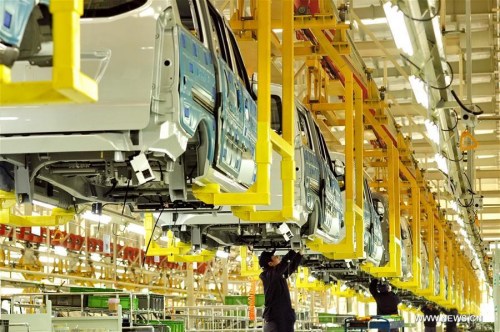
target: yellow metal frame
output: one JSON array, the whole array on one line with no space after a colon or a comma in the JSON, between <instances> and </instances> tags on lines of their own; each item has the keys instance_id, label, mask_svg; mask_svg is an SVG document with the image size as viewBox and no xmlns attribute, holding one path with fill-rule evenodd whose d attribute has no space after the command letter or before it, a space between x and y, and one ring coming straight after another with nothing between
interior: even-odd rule
<instances>
[{"instance_id":1,"label":"yellow metal frame","mask_svg":"<svg viewBox=\"0 0 500 332\"><path fill-rule=\"evenodd\" d=\"M261 222L266 221L276 222L298 220L298 216L294 215L295 192L295 103L294 84L287 84L283 86L282 104L283 108L282 117L282 124L283 132L282 137L270 130L270 111L265 120L269 132L272 148L280 154L282 158L281 164L282 196L282 210L262 210L256 211L255 207L237 206L233 206L232 209L234 215L244 220L255 221ZM282 74L284 82L294 82L294 76L293 17L293 1L289 0L283 0L283 6L282 10L283 20L283 44L282 48L283 66ZM269 84L270 80L262 82L260 72L259 73L259 102L261 97L269 101L270 91L264 95L260 95L261 84ZM261 64L261 59L259 54L259 67ZM268 178L268 191L270 188L270 183ZM261 109L259 103L259 116L260 116ZM269 34L271 30L264 30ZM258 140L258 146L262 141ZM269 145L268 140L264 144ZM236 204L242 204L241 200ZM270 109L270 103L267 108Z\"/></svg>"},{"instance_id":2,"label":"yellow metal frame","mask_svg":"<svg viewBox=\"0 0 500 332\"><path fill-rule=\"evenodd\" d=\"M199 254L190 254L192 248L190 244L181 242L175 240L171 231L167 233L169 247L162 247L152 238L154 231L155 220L152 213L144 213L144 222L145 234L144 238L148 249L145 254L147 256L166 256L169 262L207 262L213 260L215 256L215 252L203 249Z\"/></svg>"},{"instance_id":3,"label":"yellow metal frame","mask_svg":"<svg viewBox=\"0 0 500 332\"><path fill-rule=\"evenodd\" d=\"M254 277L258 277L262 271L261 270L259 266L258 259L253 253L251 256L251 264L249 265L247 261L248 255L248 251L247 247L240 247L240 253L241 259L240 266L240 272L241 276Z\"/></svg>"},{"instance_id":4,"label":"yellow metal frame","mask_svg":"<svg viewBox=\"0 0 500 332\"><path fill-rule=\"evenodd\" d=\"M240 218L246 220L264 222L274 222L295 220L299 219L294 214L294 186L295 178L294 143L295 113L293 84L286 85L283 90L283 138L272 132L270 123L271 115L270 89L271 75L271 34L272 30L271 19L271 2L267 0L258 0L257 5L257 16L256 25L253 29L257 29L258 61L259 84L258 88L257 139L256 150L257 178L253 186L246 193L221 193L219 185L193 186L193 194L199 199L207 203L217 205L231 205L233 213ZM293 2L289 0L283 0L283 79L292 83L294 79L293 14ZM267 205L271 204L270 185L270 166L272 158L272 148L281 154L282 158L281 166L282 190L282 210L256 211L255 205Z\"/></svg>"},{"instance_id":5,"label":"yellow metal frame","mask_svg":"<svg viewBox=\"0 0 500 332\"><path fill-rule=\"evenodd\" d=\"M299 267L296 275L295 286L296 288L301 289L306 289L314 291L318 291L323 292L327 290L330 286L327 285L319 280L309 281L309 269L306 267Z\"/></svg>"},{"instance_id":6,"label":"yellow metal frame","mask_svg":"<svg viewBox=\"0 0 500 332\"><path fill-rule=\"evenodd\" d=\"M59 208L55 208L51 210L51 215L45 216L20 216L11 214L10 209L0 209L0 224L6 224L21 227L29 227L38 226L42 227L57 226L65 224L74 219L75 214L74 210L67 210Z\"/></svg>"},{"instance_id":7,"label":"yellow metal frame","mask_svg":"<svg viewBox=\"0 0 500 332\"><path fill-rule=\"evenodd\" d=\"M399 179L400 167L400 163L399 152L386 132L372 114L369 106L364 106L364 116L367 121L373 128L382 138L387 145L387 152L388 182L388 189L387 191L389 203L389 237L390 241L389 248L389 261L384 267L370 267L367 272L379 277L401 277L402 273L401 264L401 247L402 243L401 239L400 220L400 183ZM371 156L366 152L367 156Z\"/></svg>"},{"instance_id":8,"label":"yellow metal frame","mask_svg":"<svg viewBox=\"0 0 500 332\"><path fill-rule=\"evenodd\" d=\"M52 81L18 82L11 82L11 69L0 64L0 105L63 103L73 102L82 103L98 101L98 90L96 82L80 72L80 27L79 18L83 13L83 0L52 0L50 5L53 21L53 37L54 51L52 77Z\"/></svg>"},{"instance_id":9,"label":"yellow metal frame","mask_svg":"<svg viewBox=\"0 0 500 332\"><path fill-rule=\"evenodd\" d=\"M345 144L345 179L346 183L345 196L345 215L344 213L346 233L344 240L337 244L325 244L321 239L317 238L307 240L306 245L313 250L321 253L326 257L332 259L365 259L364 244L363 201L363 144L362 140L354 140L355 132L357 136L363 136L364 129L362 111L363 113L363 95L360 86L354 86L353 74L347 66L343 66L343 73L345 80L345 135L346 139ZM330 51L336 53L335 48ZM368 265L362 265L366 269Z\"/></svg>"}]
</instances>

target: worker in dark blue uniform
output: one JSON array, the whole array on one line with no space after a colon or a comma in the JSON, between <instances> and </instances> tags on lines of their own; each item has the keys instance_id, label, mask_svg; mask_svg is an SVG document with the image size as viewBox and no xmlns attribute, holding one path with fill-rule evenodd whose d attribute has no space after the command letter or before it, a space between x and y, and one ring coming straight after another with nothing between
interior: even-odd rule
<instances>
[{"instance_id":1,"label":"worker in dark blue uniform","mask_svg":"<svg viewBox=\"0 0 500 332\"><path fill-rule=\"evenodd\" d=\"M432 302L427 302L425 305L421 306L420 310L424 315L424 332L436 332L437 330L437 322L439 321L440 311Z\"/></svg>"},{"instance_id":2,"label":"worker in dark blue uniform","mask_svg":"<svg viewBox=\"0 0 500 332\"><path fill-rule=\"evenodd\" d=\"M377 304L377 315L399 315L398 308L398 304L402 302L399 297L392 291L391 287L388 283L380 282L375 278L370 281L369 290L375 300ZM391 329L390 332L397 332L399 329Z\"/></svg>"},{"instance_id":3,"label":"worker in dark blue uniform","mask_svg":"<svg viewBox=\"0 0 500 332\"><path fill-rule=\"evenodd\" d=\"M286 279L295 272L300 264L302 256L300 253L290 250L282 259L274 255L274 251L270 252L264 251L259 257L259 265L264 269L260 276L264 286L265 306L263 315L264 321L264 332L293 332L296 318L295 313L292 307L289 289Z\"/></svg>"},{"instance_id":4,"label":"worker in dark blue uniform","mask_svg":"<svg viewBox=\"0 0 500 332\"><path fill-rule=\"evenodd\" d=\"M398 315L398 304L402 302L397 295L392 291L390 285L386 283L379 283L379 279L373 278L369 286L369 290L375 300L377 304L377 315Z\"/></svg>"}]
</instances>

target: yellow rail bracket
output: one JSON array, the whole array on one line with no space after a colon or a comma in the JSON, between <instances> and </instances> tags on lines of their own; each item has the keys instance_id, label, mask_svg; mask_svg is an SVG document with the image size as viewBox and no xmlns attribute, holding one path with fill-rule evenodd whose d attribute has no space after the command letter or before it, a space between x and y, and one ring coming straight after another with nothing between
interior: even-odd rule
<instances>
[{"instance_id":1,"label":"yellow rail bracket","mask_svg":"<svg viewBox=\"0 0 500 332\"><path fill-rule=\"evenodd\" d=\"M6 224L21 227L29 227L38 226L45 227L62 225L67 223L73 219L75 214L74 209L67 210L59 208L54 208L51 213L51 215L45 216L20 216L11 214L9 209L4 209L0 210L0 224Z\"/></svg>"},{"instance_id":2,"label":"yellow rail bracket","mask_svg":"<svg viewBox=\"0 0 500 332\"><path fill-rule=\"evenodd\" d=\"M52 77L52 81L11 82L11 69L0 64L0 105L36 104L75 103L95 102L98 98L98 87L95 81L80 72L80 27L79 18L83 13L83 0L51 0L50 9L53 19L53 41L54 47Z\"/></svg>"},{"instance_id":3,"label":"yellow rail bracket","mask_svg":"<svg viewBox=\"0 0 500 332\"><path fill-rule=\"evenodd\" d=\"M15 193L11 192L3 191L0 190L0 209L8 209L15 205L17 202Z\"/></svg>"}]
</instances>

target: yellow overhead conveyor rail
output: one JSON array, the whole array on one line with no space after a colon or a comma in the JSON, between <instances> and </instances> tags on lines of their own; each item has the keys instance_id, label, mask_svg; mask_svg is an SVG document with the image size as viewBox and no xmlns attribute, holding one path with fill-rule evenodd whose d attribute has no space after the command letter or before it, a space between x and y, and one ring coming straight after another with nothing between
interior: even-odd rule
<instances>
[{"instance_id":1,"label":"yellow overhead conveyor rail","mask_svg":"<svg viewBox=\"0 0 500 332\"><path fill-rule=\"evenodd\" d=\"M54 47L52 77L52 81L16 82L11 82L11 69L0 64L0 105L68 103L68 102L81 103L98 101L98 90L96 82L80 72L80 27L79 18L83 13L83 0L52 0L50 5L53 21L53 41Z\"/></svg>"},{"instance_id":2,"label":"yellow overhead conveyor rail","mask_svg":"<svg viewBox=\"0 0 500 332\"><path fill-rule=\"evenodd\" d=\"M453 273L454 264L446 262L444 248L439 248L434 244L441 238L446 243L455 243L448 225L444 224L434 198L430 194L423 176L411 153L411 142L391 127L386 114L386 104L380 98L378 89L373 81L357 71L350 57L350 44L344 35L348 27L336 19L325 3L320 2L320 12L313 15L294 16L294 30L308 30L314 37L314 41L295 41L292 57L303 62L295 75L305 75L307 87L305 101L318 123L330 148L340 147L341 143L331 130L331 126L345 126L345 159L346 166L345 215L346 237L341 243L335 244L324 243L321 239L311 238L306 241L308 247L331 259L363 259L365 254L362 246L364 233L363 220L363 161L367 158L383 159L376 167L385 168L387 177L376 185L386 187L389 201L389 225L390 232L389 261L384 267L375 267L368 264L361 265L363 270L375 276L392 278L391 282L395 285L415 292L421 288L421 219L427 215L429 220L423 220L422 224L429 228L423 243L428 247L431 258L437 255L440 259L439 275L434 276L433 259L429 259L429 287L423 292L427 298L432 296L441 303L455 305L461 299L450 290L453 280L460 280L457 273ZM259 18L254 7L249 10L243 9L244 1L239 1L239 8L231 13L230 25L241 37L241 41L248 41L258 26ZM410 211L409 221L413 241L411 253L411 279L404 281L398 279L402 275L401 248L402 244L400 223L401 211ZM384 145L383 156L371 156L369 151L363 152L364 125L371 129ZM283 57L283 64L288 60L283 50L288 33L284 31L282 42L275 34L270 38L275 57ZM324 55L331 59L343 80L331 77L325 73L320 60ZM284 17L274 13L267 29L287 29ZM249 219L249 215L243 215L252 209L237 207L232 210ZM439 278L440 286L438 294L434 295L434 278ZM448 292L445 291L444 270L448 272ZM285 1L273 0L270 5L277 8ZM327 38L328 31L336 30L335 39ZM463 258L463 254L459 252L454 263ZM425 207L425 215L421 214L421 206ZM255 213L254 220L261 219ZM275 150L280 147L273 142ZM469 282L469 288L476 286ZM284 84L285 89L292 84ZM341 101L331 103L331 99ZM475 306L470 304L470 310Z\"/></svg>"}]
</instances>

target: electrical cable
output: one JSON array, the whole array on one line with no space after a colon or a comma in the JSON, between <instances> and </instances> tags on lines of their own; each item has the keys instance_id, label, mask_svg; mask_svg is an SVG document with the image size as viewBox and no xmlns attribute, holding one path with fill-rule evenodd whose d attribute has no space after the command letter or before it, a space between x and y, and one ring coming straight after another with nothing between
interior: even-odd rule
<instances>
[{"instance_id":1,"label":"electrical cable","mask_svg":"<svg viewBox=\"0 0 500 332\"><path fill-rule=\"evenodd\" d=\"M452 85L454 78L454 72L450 63L448 62L450 61L445 61L450 71L451 77L450 81L446 86L442 87L434 86L430 84L428 84L429 87L434 89L437 90L444 90L448 89Z\"/></svg>"},{"instance_id":2,"label":"electrical cable","mask_svg":"<svg viewBox=\"0 0 500 332\"><path fill-rule=\"evenodd\" d=\"M453 131L457 128L459 120L458 117L458 112L457 114L456 110L452 109L452 111L455 115L455 119L456 119L455 123L452 128L443 129L441 128L439 129L444 132L449 132Z\"/></svg>"},{"instance_id":3,"label":"electrical cable","mask_svg":"<svg viewBox=\"0 0 500 332\"><path fill-rule=\"evenodd\" d=\"M483 114L483 110L482 112L481 108L479 112L475 111L473 111L467 108L458 97L454 90L451 90L451 93L455 99L462 109L468 113L475 115L479 115Z\"/></svg>"},{"instance_id":4,"label":"electrical cable","mask_svg":"<svg viewBox=\"0 0 500 332\"><path fill-rule=\"evenodd\" d=\"M163 207L161 211L160 209L160 212L158 216L152 229L152 233L150 237L147 245L145 249L145 250L146 255L148 251L152 241L153 237L153 233L156 228L157 225L162 214L164 210L164 208ZM144 267L145 261L144 259L141 266Z\"/></svg>"},{"instance_id":5,"label":"electrical cable","mask_svg":"<svg viewBox=\"0 0 500 332\"><path fill-rule=\"evenodd\" d=\"M449 157L447 155L443 154L441 155L443 156L448 160L452 162L459 162L464 160L464 158L465 154L463 152L462 155L460 159L456 160Z\"/></svg>"},{"instance_id":6,"label":"electrical cable","mask_svg":"<svg viewBox=\"0 0 500 332\"><path fill-rule=\"evenodd\" d=\"M402 0L398 0L397 5L399 10L403 13L405 17L414 21L422 22L426 22L430 21L439 15L439 14L441 7L441 1L439 0L437 1L437 5L435 14L433 16L426 18L416 18L409 15L403 11L399 5L399 3L400 3L404 2ZM429 11L430 13L430 9L429 7Z\"/></svg>"}]
</instances>

